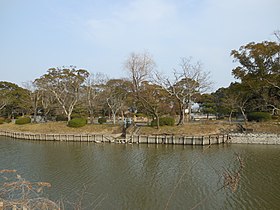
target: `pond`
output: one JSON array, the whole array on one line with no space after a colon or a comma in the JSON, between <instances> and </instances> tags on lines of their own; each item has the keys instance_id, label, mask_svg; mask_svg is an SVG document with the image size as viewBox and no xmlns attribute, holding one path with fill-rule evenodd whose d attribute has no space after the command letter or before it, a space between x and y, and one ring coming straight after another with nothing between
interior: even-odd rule
<instances>
[{"instance_id":1,"label":"pond","mask_svg":"<svg viewBox=\"0 0 280 210\"><path fill-rule=\"evenodd\" d=\"M51 183L52 187L45 191L47 197L55 201L63 200L67 209L71 209L71 203L75 203L82 199L82 209L89 209L278 209L280 205L280 146L266 145L213 145L209 147L182 145L164 145L91 143L45 142L17 140L6 137L0 137L0 169L16 169L21 176L30 181L42 181ZM237 184L236 191L224 186L224 174L233 175L240 167L237 157L241 158L244 164L240 174L240 180Z\"/></svg>"}]
</instances>

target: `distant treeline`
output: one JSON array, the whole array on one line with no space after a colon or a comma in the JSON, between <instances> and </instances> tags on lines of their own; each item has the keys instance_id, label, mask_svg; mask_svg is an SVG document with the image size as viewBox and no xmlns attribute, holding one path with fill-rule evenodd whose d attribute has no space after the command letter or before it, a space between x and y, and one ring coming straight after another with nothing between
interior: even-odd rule
<instances>
[{"instance_id":1,"label":"distant treeline","mask_svg":"<svg viewBox=\"0 0 280 210\"><path fill-rule=\"evenodd\" d=\"M72 118L79 117L89 118L92 124L95 117L110 117L115 124L117 117L138 115L153 118L158 126L162 117L172 117L179 116L177 123L179 125L191 120L192 105L195 103L199 104L199 112L207 115L211 114L220 117L226 117L231 121L234 116L243 116L245 121L254 113L267 113L271 116L279 116L280 102L280 45L279 40L275 42L265 41L258 43L253 42L240 47L238 50L232 50L231 55L238 64L231 72L238 81L232 83L226 88L221 88L212 93L207 93L212 84L208 72L203 71L201 63L195 62L189 58L182 58L179 65L178 69L174 69L167 77L155 69L155 63L150 54L146 53L131 53L125 62L124 67L127 73L127 78L109 79L106 75L99 73L90 73L89 71L72 66L50 68L47 73L32 81L24 83L23 88L13 83L4 81L0 82L0 113L3 118L15 118L25 115L32 115L35 122L39 115L44 120L64 118L68 121Z\"/></svg>"}]
</instances>

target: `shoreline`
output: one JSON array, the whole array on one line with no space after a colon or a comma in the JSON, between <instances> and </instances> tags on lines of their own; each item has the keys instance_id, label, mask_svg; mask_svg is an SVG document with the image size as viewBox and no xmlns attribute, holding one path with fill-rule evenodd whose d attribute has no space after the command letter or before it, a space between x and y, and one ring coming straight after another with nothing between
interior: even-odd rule
<instances>
[{"instance_id":1,"label":"shoreline","mask_svg":"<svg viewBox=\"0 0 280 210\"><path fill-rule=\"evenodd\" d=\"M107 143L123 143L150 144L156 144L191 145L198 145L205 146L203 145L222 144L228 143L233 144L252 144L275 145L280 145L280 134L256 133L239 133L217 134L213 134L201 136L170 135L163 134L153 135L136 135L134 134L123 137L121 133L115 134L99 134L95 133L79 134L57 134L45 133L19 132L0 130L0 136L4 136L13 138L17 139L37 141L53 141L76 142L84 142Z\"/></svg>"}]
</instances>

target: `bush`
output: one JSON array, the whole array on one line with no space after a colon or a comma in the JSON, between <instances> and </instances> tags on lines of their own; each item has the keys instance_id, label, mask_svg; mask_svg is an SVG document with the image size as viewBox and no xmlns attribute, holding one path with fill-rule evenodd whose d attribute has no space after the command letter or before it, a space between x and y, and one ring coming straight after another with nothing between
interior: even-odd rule
<instances>
[{"instance_id":1,"label":"bush","mask_svg":"<svg viewBox=\"0 0 280 210\"><path fill-rule=\"evenodd\" d=\"M103 117L102 117L98 119L98 123L101 124L103 124L107 122L107 119Z\"/></svg>"},{"instance_id":2,"label":"bush","mask_svg":"<svg viewBox=\"0 0 280 210\"><path fill-rule=\"evenodd\" d=\"M175 119L170 117L161 117L163 118L159 118L159 125L162 126L166 125L169 126L174 126L175 122ZM152 127L157 126L157 121L156 119L152 121L151 120L151 125Z\"/></svg>"},{"instance_id":3,"label":"bush","mask_svg":"<svg viewBox=\"0 0 280 210\"><path fill-rule=\"evenodd\" d=\"M21 125L31 123L31 118L27 117L20 117L22 118L18 118L15 122L15 124Z\"/></svg>"},{"instance_id":4,"label":"bush","mask_svg":"<svg viewBox=\"0 0 280 210\"><path fill-rule=\"evenodd\" d=\"M73 112L71 115L71 119L78 118L87 118L88 116L88 114L83 112Z\"/></svg>"},{"instance_id":5,"label":"bush","mask_svg":"<svg viewBox=\"0 0 280 210\"><path fill-rule=\"evenodd\" d=\"M251 114L250 112L247 116L249 122L250 121L262 122L271 120L271 114L266 112L253 112Z\"/></svg>"},{"instance_id":6,"label":"bush","mask_svg":"<svg viewBox=\"0 0 280 210\"><path fill-rule=\"evenodd\" d=\"M7 123L9 123L13 121L9 118L6 118L5 121Z\"/></svg>"},{"instance_id":7,"label":"bush","mask_svg":"<svg viewBox=\"0 0 280 210\"><path fill-rule=\"evenodd\" d=\"M57 115L56 117L56 121L66 121L69 119L64 115Z\"/></svg>"},{"instance_id":8,"label":"bush","mask_svg":"<svg viewBox=\"0 0 280 210\"><path fill-rule=\"evenodd\" d=\"M11 122L11 119L9 118L0 117L0 124L9 123Z\"/></svg>"},{"instance_id":9,"label":"bush","mask_svg":"<svg viewBox=\"0 0 280 210\"><path fill-rule=\"evenodd\" d=\"M83 118L73 118L75 119L71 119L68 123L67 125L70 127L72 127L76 128L85 126L87 123L87 119Z\"/></svg>"}]
</instances>

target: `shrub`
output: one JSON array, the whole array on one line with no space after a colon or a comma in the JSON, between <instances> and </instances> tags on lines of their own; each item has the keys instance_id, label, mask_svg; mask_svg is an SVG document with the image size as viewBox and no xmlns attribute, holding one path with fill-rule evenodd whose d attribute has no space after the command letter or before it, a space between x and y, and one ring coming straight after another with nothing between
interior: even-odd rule
<instances>
[{"instance_id":1,"label":"shrub","mask_svg":"<svg viewBox=\"0 0 280 210\"><path fill-rule=\"evenodd\" d=\"M7 123L9 123L13 121L9 118L6 118L5 121Z\"/></svg>"},{"instance_id":2,"label":"shrub","mask_svg":"<svg viewBox=\"0 0 280 210\"><path fill-rule=\"evenodd\" d=\"M271 120L271 114L266 112L251 112L253 113L249 113L247 116L249 122L250 121L263 122L266 121Z\"/></svg>"},{"instance_id":3,"label":"shrub","mask_svg":"<svg viewBox=\"0 0 280 210\"><path fill-rule=\"evenodd\" d=\"M9 118L0 117L0 124L9 123L11 122L11 119Z\"/></svg>"},{"instance_id":4,"label":"shrub","mask_svg":"<svg viewBox=\"0 0 280 210\"><path fill-rule=\"evenodd\" d=\"M83 118L73 118L75 119L71 119L68 123L67 125L70 127L72 127L76 128L85 126L87 123L87 119Z\"/></svg>"},{"instance_id":5,"label":"shrub","mask_svg":"<svg viewBox=\"0 0 280 210\"><path fill-rule=\"evenodd\" d=\"M66 121L69 119L64 115L57 115L56 117L56 121Z\"/></svg>"},{"instance_id":6,"label":"shrub","mask_svg":"<svg viewBox=\"0 0 280 210\"><path fill-rule=\"evenodd\" d=\"M72 113L71 115L71 119L77 118L81 118L81 115L77 113Z\"/></svg>"},{"instance_id":7,"label":"shrub","mask_svg":"<svg viewBox=\"0 0 280 210\"><path fill-rule=\"evenodd\" d=\"M174 126L175 122L175 119L170 117L161 117L163 118L159 118L159 125L162 126L166 125L169 126ZM152 121L151 124L152 127L157 126L157 121L156 119Z\"/></svg>"},{"instance_id":8,"label":"shrub","mask_svg":"<svg viewBox=\"0 0 280 210\"><path fill-rule=\"evenodd\" d=\"M18 118L15 122L15 124L21 125L31 123L31 118L27 117L20 117L22 118Z\"/></svg>"},{"instance_id":9,"label":"shrub","mask_svg":"<svg viewBox=\"0 0 280 210\"><path fill-rule=\"evenodd\" d=\"M102 117L98 119L98 123L101 124L103 124L107 122L107 119L103 117Z\"/></svg>"}]
</instances>

